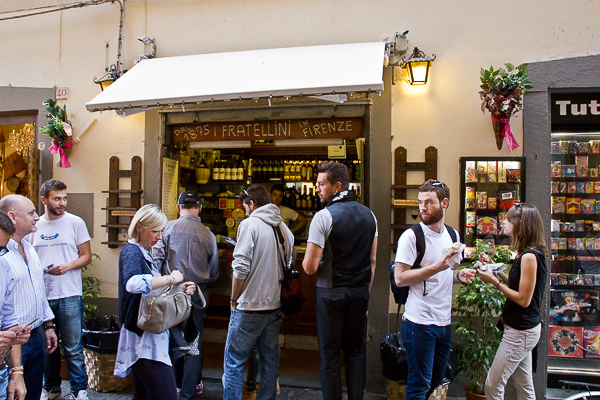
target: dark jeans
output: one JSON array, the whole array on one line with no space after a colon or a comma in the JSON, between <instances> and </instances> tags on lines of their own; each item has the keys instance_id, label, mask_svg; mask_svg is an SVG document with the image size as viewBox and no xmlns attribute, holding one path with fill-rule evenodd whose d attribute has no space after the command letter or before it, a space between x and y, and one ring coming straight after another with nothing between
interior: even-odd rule
<instances>
[{"instance_id":1,"label":"dark jeans","mask_svg":"<svg viewBox=\"0 0 600 400\"><path fill-rule=\"evenodd\" d=\"M252 391L256 389L257 378L260 366L258 346L254 345L247 363L248 367L246 378L246 382L248 391Z\"/></svg>"},{"instance_id":2,"label":"dark jeans","mask_svg":"<svg viewBox=\"0 0 600 400\"><path fill-rule=\"evenodd\" d=\"M177 383L181 381L181 390L179 394L179 400L195 399L196 395L196 385L200 383L202 376L202 359L201 346L203 330L203 323L206 312L206 308L199 309L194 306L202 307L199 295L195 292L190 299L194 305L187 323L194 323L196 332L199 336L198 347L200 354L197 356L185 356L175 361L173 366ZM208 295L206 289L206 284L198 284L205 298L208 302Z\"/></svg>"},{"instance_id":3,"label":"dark jeans","mask_svg":"<svg viewBox=\"0 0 600 400\"><path fill-rule=\"evenodd\" d=\"M72 393L76 394L81 390L87 389L87 378L84 361L82 341L83 309L83 305L82 296L73 296L54 300L49 300L49 304L55 316L54 322L56 326L56 333L64 350L64 355L67 363L68 377ZM61 386L60 366L61 364L61 353L59 347L57 350L47 356L45 364L44 375L44 383L43 387L48 391L53 388Z\"/></svg>"},{"instance_id":4,"label":"dark jeans","mask_svg":"<svg viewBox=\"0 0 600 400\"><path fill-rule=\"evenodd\" d=\"M340 352L344 351L344 360L346 372L346 381L349 400L362 400L366 378L366 351L365 346L367 314L369 299L369 292L367 287L353 288L316 288L316 321L321 360L320 365L320 373L323 396L325 400L338 400L342 398L342 383L340 367Z\"/></svg>"},{"instance_id":5,"label":"dark jeans","mask_svg":"<svg viewBox=\"0 0 600 400\"><path fill-rule=\"evenodd\" d=\"M39 400L41 396L45 361L46 357L46 342L43 328L41 326L31 331L30 339L21 346L22 362L24 369L23 377L27 392L24 400ZM55 352L60 351L56 348Z\"/></svg>"},{"instance_id":6,"label":"dark jeans","mask_svg":"<svg viewBox=\"0 0 600 400\"><path fill-rule=\"evenodd\" d=\"M133 400L177 400L177 393L173 371L172 367L161 362L145 359L138 359L138 361L132 365L131 370L133 378Z\"/></svg>"},{"instance_id":7,"label":"dark jeans","mask_svg":"<svg viewBox=\"0 0 600 400\"><path fill-rule=\"evenodd\" d=\"M426 400L434 389L442 383L445 373L451 346L451 326L423 325L414 323L403 318L402 327L402 339L406 347L409 368L405 400Z\"/></svg>"}]
</instances>

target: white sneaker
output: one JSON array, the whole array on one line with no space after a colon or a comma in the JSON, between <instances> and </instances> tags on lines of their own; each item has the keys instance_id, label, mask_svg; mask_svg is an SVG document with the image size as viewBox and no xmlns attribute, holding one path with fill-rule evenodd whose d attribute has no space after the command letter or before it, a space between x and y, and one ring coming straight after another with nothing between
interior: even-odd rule
<instances>
[{"instance_id":1,"label":"white sneaker","mask_svg":"<svg viewBox=\"0 0 600 400\"><path fill-rule=\"evenodd\" d=\"M50 391L46 391L44 388L42 391L41 400L62 400L62 392L60 387L55 387L50 389Z\"/></svg>"},{"instance_id":2,"label":"white sneaker","mask_svg":"<svg viewBox=\"0 0 600 400\"><path fill-rule=\"evenodd\" d=\"M89 399L88 395L87 390L80 390L77 395L76 400L89 400Z\"/></svg>"}]
</instances>

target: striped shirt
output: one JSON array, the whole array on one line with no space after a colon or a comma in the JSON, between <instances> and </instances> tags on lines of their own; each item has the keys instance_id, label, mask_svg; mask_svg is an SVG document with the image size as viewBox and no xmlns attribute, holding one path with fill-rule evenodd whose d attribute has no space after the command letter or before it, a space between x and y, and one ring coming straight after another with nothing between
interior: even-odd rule
<instances>
[{"instance_id":1,"label":"striped shirt","mask_svg":"<svg viewBox=\"0 0 600 400\"><path fill-rule=\"evenodd\" d=\"M24 239L20 241L27 259L27 264L20 253L18 244L12 237L7 245L9 252L0 258L0 270L10 268L15 279L14 294L15 313L18 318L19 324L27 324L37 319L37 320L32 326L33 329L39 326L44 322L53 320L54 315L49 306L46 296L46 291L43 278L44 272L39 259L32 245Z\"/></svg>"},{"instance_id":2,"label":"striped shirt","mask_svg":"<svg viewBox=\"0 0 600 400\"><path fill-rule=\"evenodd\" d=\"M0 319L1 329L5 329L18 324L18 319L14 312L14 292L15 280L10 269L5 266L0 268Z\"/></svg>"}]
</instances>

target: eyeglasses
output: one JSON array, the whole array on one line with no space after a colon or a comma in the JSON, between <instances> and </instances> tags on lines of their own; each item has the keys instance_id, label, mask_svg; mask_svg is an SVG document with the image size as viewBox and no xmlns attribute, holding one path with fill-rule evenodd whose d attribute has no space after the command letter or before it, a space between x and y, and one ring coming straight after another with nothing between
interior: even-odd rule
<instances>
[{"instance_id":1,"label":"eyeglasses","mask_svg":"<svg viewBox=\"0 0 600 400\"><path fill-rule=\"evenodd\" d=\"M246 189L243 190L244 193L250 200L255 202L255 201L251 195L250 196Z\"/></svg>"},{"instance_id":2,"label":"eyeglasses","mask_svg":"<svg viewBox=\"0 0 600 400\"><path fill-rule=\"evenodd\" d=\"M446 188L446 186L443 182L435 180L434 179L431 183L432 186L441 187L442 189Z\"/></svg>"},{"instance_id":3,"label":"eyeglasses","mask_svg":"<svg viewBox=\"0 0 600 400\"><path fill-rule=\"evenodd\" d=\"M0 247L0 257L4 255L9 252L9 249L5 247Z\"/></svg>"}]
</instances>

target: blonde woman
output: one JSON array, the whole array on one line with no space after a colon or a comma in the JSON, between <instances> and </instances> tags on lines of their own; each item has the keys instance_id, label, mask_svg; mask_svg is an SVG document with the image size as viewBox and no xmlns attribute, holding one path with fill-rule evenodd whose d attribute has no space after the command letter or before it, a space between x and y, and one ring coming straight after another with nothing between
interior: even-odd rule
<instances>
[{"instance_id":1,"label":"blonde woman","mask_svg":"<svg viewBox=\"0 0 600 400\"><path fill-rule=\"evenodd\" d=\"M512 247L517 250L517 257L508 275L501 273L496 275L490 272L477 271L483 282L492 284L507 297L502 313L505 328L502 340L488 374L485 386L486 399L504 399L505 386L509 377L513 374L517 384L518 398L535 400L532 372L532 350L538 342L541 330L541 317L539 312L547 275L545 236L541 215L535 206L524 203L515 205L508 211L504 226L504 233L513 237Z\"/></svg>"},{"instance_id":2,"label":"blonde woman","mask_svg":"<svg viewBox=\"0 0 600 400\"><path fill-rule=\"evenodd\" d=\"M147 296L151 290L171 284L183 283L183 275L176 269L169 275L161 276L149 251L161 238L161 234L168 221L164 213L153 203L140 208L133 217L128 232L129 240L120 252L119 263L119 311L122 324L115 366L114 376L124 377L133 372L133 399L142 400L177 400L176 384L169 355L169 330L158 334L146 332L137 327L138 312L141 296ZM191 295L195 289L195 284L186 281L186 292Z\"/></svg>"}]
</instances>

